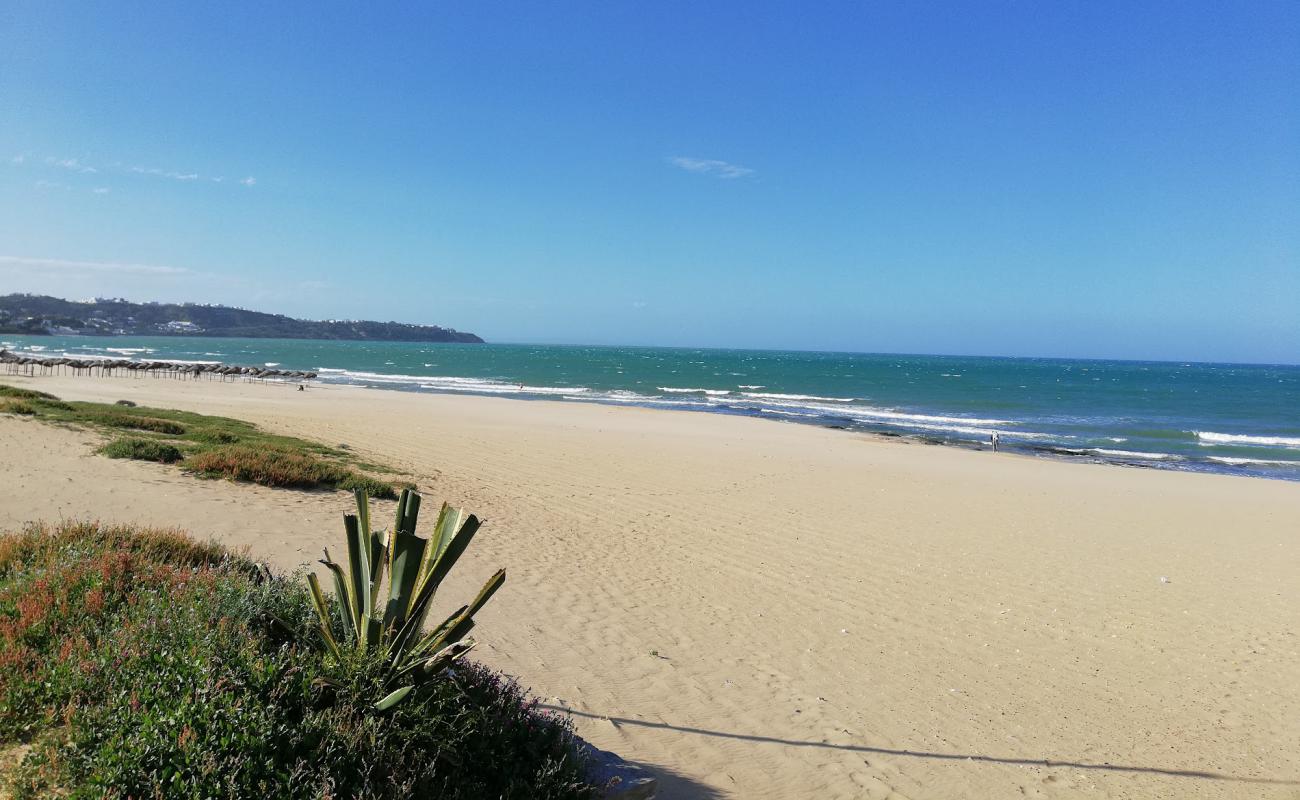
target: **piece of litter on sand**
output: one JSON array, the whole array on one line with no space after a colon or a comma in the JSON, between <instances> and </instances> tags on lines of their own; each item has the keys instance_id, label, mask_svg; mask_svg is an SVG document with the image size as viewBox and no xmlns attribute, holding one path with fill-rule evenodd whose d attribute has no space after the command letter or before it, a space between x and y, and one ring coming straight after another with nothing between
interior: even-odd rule
<instances>
[{"instance_id":1,"label":"piece of litter on sand","mask_svg":"<svg viewBox=\"0 0 1300 800\"><path fill-rule=\"evenodd\" d=\"M1169 578L1165 576L1161 576L1159 579L1160 583L1165 584L1171 583Z\"/></svg>"},{"instance_id":2,"label":"piece of litter on sand","mask_svg":"<svg viewBox=\"0 0 1300 800\"><path fill-rule=\"evenodd\" d=\"M847 629L841 629L841 634L848 634L848 633Z\"/></svg>"}]
</instances>

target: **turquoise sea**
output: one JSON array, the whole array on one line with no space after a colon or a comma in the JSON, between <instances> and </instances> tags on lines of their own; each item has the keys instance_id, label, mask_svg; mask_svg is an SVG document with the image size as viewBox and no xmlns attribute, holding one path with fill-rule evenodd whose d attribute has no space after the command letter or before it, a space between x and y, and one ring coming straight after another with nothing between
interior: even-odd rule
<instances>
[{"instance_id":1,"label":"turquoise sea","mask_svg":"<svg viewBox=\"0 0 1300 800\"><path fill-rule=\"evenodd\" d=\"M996 431L1003 449L1156 468L1204 471L1300 480L1300 366L662 348L492 344L480 345L161 337L0 337L0 346L20 353L162 360L206 361L318 371L322 383L351 384L389 390L455 393L640 406L766 418L776 422L808 424L913 437L951 445L986 446Z\"/></svg>"}]
</instances>

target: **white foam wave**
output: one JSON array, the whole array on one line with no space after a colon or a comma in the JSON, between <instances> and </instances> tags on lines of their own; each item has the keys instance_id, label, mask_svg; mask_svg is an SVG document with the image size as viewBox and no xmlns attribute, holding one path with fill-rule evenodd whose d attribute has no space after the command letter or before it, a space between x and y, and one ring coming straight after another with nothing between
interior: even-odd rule
<instances>
[{"instance_id":1,"label":"white foam wave","mask_svg":"<svg viewBox=\"0 0 1300 800\"><path fill-rule=\"evenodd\" d=\"M761 405L811 410L865 421L903 425L913 424L920 425L954 425L969 428L973 426L1000 426L1016 424L1014 420L1009 420L986 418L976 418L910 413L861 405L831 406L814 403L796 403L765 401ZM984 435L992 434L993 430L987 430Z\"/></svg>"},{"instance_id":2,"label":"white foam wave","mask_svg":"<svg viewBox=\"0 0 1300 800\"><path fill-rule=\"evenodd\" d=\"M1224 464L1237 466L1246 465L1289 466L1300 467L1300 461L1258 459L1233 457L1209 456L1208 460Z\"/></svg>"},{"instance_id":3,"label":"white foam wave","mask_svg":"<svg viewBox=\"0 0 1300 800\"><path fill-rule=\"evenodd\" d=\"M744 389L749 389L754 390L759 389L766 388L765 385L739 385L739 388Z\"/></svg>"},{"instance_id":4,"label":"white foam wave","mask_svg":"<svg viewBox=\"0 0 1300 800\"><path fill-rule=\"evenodd\" d=\"M1202 446L1210 446L1224 444L1233 444L1253 446L1269 446L1293 448L1300 448L1300 437L1264 436L1240 435L1211 432L1193 431Z\"/></svg>"},{"instance_id":5,"label":"white foam wave","mask_svg":"<svg viewBox=\"0 0 1300 800\"><path fill-rule=\"evenodd\" d=\"M709 407L706 403L700 400L655 398L628 392L611 392L613 393L581 396L565 396L565 399L580 400L598 400L602 402L622 403L644 405L659 407L690 408L700 409Z\"/></svg>"},{"instance_id":6,"label":"white foam wave","mask_svg":"<svg viewBox=\"0 0 1300 800\"><path fill-rule=\"evenodd\" d=\"M823 402L839 402L846 403L853 402L854 398L845 398L827 397L792 394L749 392L742 392L743 396L754 398L776 400L804 401Z\"/></svg>"},{"instance_id":7,"label":"white foam wave","mask_svg":"<svg viewBox=\"0 0 1300 800\"><path fill-rule=\"evenodd\" d=\"M263 366L270 367L279 367L281 362L265 362Z\"/></svg>"},{"instance_id":8,"label":"white foam wave","mask_svg":"<svg viewBox=\"0 0 1300 800\"><path fill-rule=\"evenodd\" d=\"M511 385L485 381L477 383L437 383L421 384L421 388L443 391L453 391L471 393L505 394L518 395L572 395L589 391L586 387L546 387L523 385Z\"/></svg>"},{"instance_id":9,"label":"white foam wave","mask_svg":"<svg viewBox=\"0 0 1300 800\"><path fill-rule=\"evenodd\" d=\"M588 387L574 386L555 387L524 385L496 380L450 376L424 376L356 371L333 368L321 368L316 370L324 380L362 382L372 384L411 385L430 390L493 394L538 395L573 395L591 392Z\"/></svg>"},{"instance_id":10,"label":"white foam wave","mask_svg":"<svg viewBox=\"0 0 1300 800\"><path fill-rule=\"evenodd\" d=\"M1087 451L1104 457L1149 460L1166 460L1179 458L1173 454L1118 450L1102 448L1093 448Z\"/></svg>"},{"instance_id":11,"label":"white foam wave","mask_svg":"<svg viewBox=\"0 0 1300 800\"><path fill-rule=\"evenodd\" d=\"M671 393L701 393L710 396L723 396L731 394L730 390L720 390L700 388L657 387L656 388L660 391Z\"/></svg>"},{"instance_id":12,"label":"white foam wave","mask_svg":"<svg viewBox=\"0 0 1300 800\"><path fill-rule=\"evenodd\" d=\"M801 412L780 410L780 409L761 408L759 412L763 413L794 417L813 418L821 415Z\"/></svg>"}]
</instances>

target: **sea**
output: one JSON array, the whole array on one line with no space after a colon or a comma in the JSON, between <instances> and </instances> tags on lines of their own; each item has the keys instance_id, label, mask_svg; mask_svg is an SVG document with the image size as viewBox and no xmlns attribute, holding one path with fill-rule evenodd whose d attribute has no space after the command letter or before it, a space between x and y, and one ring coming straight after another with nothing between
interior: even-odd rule
<instances>
[{"instance_id":1,"label":"sea","mask_svg":"<svg viewBox=\"0 0 1300 800\"><path fill-rule=\"evenodd\" d=\"M996 432L1001 450L1142 467L1300 480L1300 366L1245 364L879 354L864 353L512 344L453 344L179 337L3 336L0 347L29 355L209 362L318 372L319 383L355 385L380 390L460 394L656 408L687 412L725 414L909 438L935 444L988 449Z\"/></svg>"}]
</instances>

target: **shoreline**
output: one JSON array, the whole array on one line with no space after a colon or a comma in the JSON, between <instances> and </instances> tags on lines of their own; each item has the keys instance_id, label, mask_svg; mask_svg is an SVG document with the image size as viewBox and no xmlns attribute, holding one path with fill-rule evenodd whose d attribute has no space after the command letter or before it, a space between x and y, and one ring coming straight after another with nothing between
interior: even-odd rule
<instances>
[{"instance_id":1,"label":"shoreline","mask_svg":"<svg viewBox=\"0 0 1300 800\"><path fill-rule=\"evenodd\" d=\"M352 387L370 390L536 402L573 402L617 408L638 408L660 411L684 411L763 420L841 431L879 438L977 451L994 450L988 441L908 430L906 426L893 428L886 422L827 417L800 419L815 415L795 414L781 416L762 408L687 405L646 398L626 400L600 396L571 395L552 387L521 387L521 391L485 391L413 384L400 375L384 376L375 372L371 383L345 370L321 368L322 373L273 369L280 365L229 365L218 361L152 360L137 361L142 366L174 365L175 369L161 378L177 380L255 380L262 383L294 385L300 382L318 389L330 386ZM1300 482L1300 463L1245 457L1206 456L1198 458L1171 453L1130 451L1101 447L1070 447L1057 443L1035 444L1033 437L1040 434L1018 435L1010 430L996 451L1054 460L1189 473L1210 474ZM112 379L132 372L122 368L132 360L95 355L82 357L91 364L115 362L118 368L110 374L93 375L93 367L80 366L90 371L84 378ZM55 367L61 371L40 375L5 372L10 377L63 377L69 367ZM473 380L468 378L440 378L449 381ZM332 377L336 373L345 373L342 380ZM672 389L676 392L695 391Z\"/></svg>"},{"instance_id":2,"label":"shoreline","mask_svg":"<svg viewBox=\"0 0 1300 800\"><path fill-rule=\"evenodd\" d=\"M546 705L572 710L580 736L659 775L664 797L822 797L1088 796L1288 797L1300 786L1300 661L1293 652L1300 625L1300 494L1291 483L1162 470L1087 469L1084 462L903 444L893 439L716 414L681 414L570 402L490 403L491 398L318 386L302 393L243 383L64 378L5 379L71 400L118 400L229 416L385 459L415 476L429 501L447 500L481 515L486 526L449 596L473 593L484 574L505 565L512 579L480 619L481 659L530 685ZM7 494L0 504L4 528L34 518L90 516L186 527L291 569L333 544L348 497L194 480L153 465L88 456L87 433L0 418Z\"/></svg>"}]
</instances>

